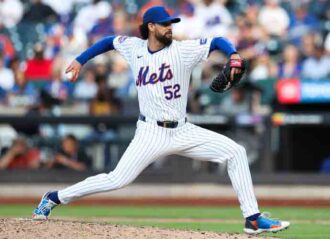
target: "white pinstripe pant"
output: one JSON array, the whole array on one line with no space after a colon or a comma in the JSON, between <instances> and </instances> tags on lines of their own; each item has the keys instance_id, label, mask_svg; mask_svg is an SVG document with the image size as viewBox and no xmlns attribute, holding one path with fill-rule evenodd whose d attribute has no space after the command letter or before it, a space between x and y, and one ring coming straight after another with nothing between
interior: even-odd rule
<instances>
[{"instance_id":1,"label":"white pinstripe pant","mask_svg":"<svg viewBox=\"0 0 330 239\"><path fill-rule=\"evenodd\" d=\"M66 204L77 198L96 193L110 191L124 187L130 183L151 163L163 156L173 154L177 154L195 159L204 160L220 163L227 162L227 169L234 189L237 195L244 218L259 212L257 203L253 188L250 172L247 159L246 153L244 148L225 136L189 123L183 125L174 129L159 127L155 123L145 122L139 120L137 124L137 129L133 139L123 155L114 171L90 177L78 183L59 191L58 194L61 203Z\"/></svg>"}]
</instances>

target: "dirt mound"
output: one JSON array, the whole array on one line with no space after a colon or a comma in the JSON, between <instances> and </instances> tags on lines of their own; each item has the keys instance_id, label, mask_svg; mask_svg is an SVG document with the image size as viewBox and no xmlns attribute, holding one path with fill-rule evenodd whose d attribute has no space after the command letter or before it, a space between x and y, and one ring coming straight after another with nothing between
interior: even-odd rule
<instances>
[{"instance_id":1,"label":"dirt mound","mask_svg":"<svg viewBox=\"0 0 330 239\"><path fill-rule=\"evenodd\" d=\"M0 239L36 239L58 239L56 238L70 239L128 239L132 238L137 239L174 239L172 238L189 239L239 239L266 238L264 237L256 237L240 234L234 234L218 233L195 231L174 230L168 229L163 229L152 227L138 227L97 223L72 222L60 220L36 221L30 219L18 218L0 218Z\"/></svg>"}]
</instances>

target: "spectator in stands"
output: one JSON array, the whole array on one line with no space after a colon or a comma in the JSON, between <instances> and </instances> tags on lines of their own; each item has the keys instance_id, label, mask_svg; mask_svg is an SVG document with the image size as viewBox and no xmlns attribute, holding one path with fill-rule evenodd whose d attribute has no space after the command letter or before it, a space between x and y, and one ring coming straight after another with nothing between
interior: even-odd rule
<instances>
[{"instance_id":1,"label":"spectator in stands","mask_svg":"<svg viewBox=\"0 0 330 239\"><path fill-rule=\"evenodd\" d=\"M324 50L323 45L317 45L315 48L314 54L306 59L303 63L302 68L302 76L304 79L308 79L317 80L324 79L328 77L330 77L330 56L326 55Z\"/></svg>"},{"instance_id":2,"label":"spectator in stands","mask_svg":"<svg viewBox=\"0 0 330 239\"><path fill-rule=\"evenodd\" d=\"M0 50L2 53L6 62L12 58L15 54L15 49L13 44L11 40L7 35L3 34L0 33ZM0 23L1 25L1 21Z\"/></svg>"},{"instance_id":3,"label":"spectator in stands","mask_svg":"<svg viewBox=\"0 0 330 239\"><path fill-rule=\"evenodd\" d=\"M259 21L258 19L259 13L259 6L256 4L250 4L252 5L248 5L244 13L246 19L246 23L247 22L253 25L257 25Z\"/></svg>"},{"instance_id":4,"label":"spectator in stands","mask_svg":"<svg viewBox=\"0 0 330 239\"><path fill-rule=\"evenodd\" d=\"M134 86L134 82L132 74L127 63L121 55L117 54L114 54L112 60L111 67L111 71L108 78L108 82L107 83L109 88L114 89L115 91L116 96L122 97L126 98L131 96L133 90L131 87L133 83Z\"/></svg>"},{"instance_id":5,"label":"spectator in stands","mask_svg":"<svg viewBox=\"0 0 330 239\"><path fill-rule=\"evenodd\" d=\"M130 32L131 25L129 23L128 25L129 19L129 17L125 11L118 11L113 13L113 26L114 34L117 35L128 35Z\"/></svg>"},{"instance_id":6,"label":"spectator in stands","mask_svg":"<svg viewBox=\"0 0 330 239\"><path fill-rule=\"evenodd\" d=\"M291 18L289 29L289 37L291 41L292 42L296 44L300 44L301 37L307 34L312 31L318 30L320 25L319 26L319 22L316 17L308 12L308 5L306 4L300 3L298 7L296 8L292 17Z\"/></svg>"},{"instance_id":7,"label":"spectator in stands","mask_svg":"<svg viewBox=\"0 0 330 239\"><path fill-rule=\"evenodd\" d=\"M38 94L37 95L37 90L32 83L27 81L23 72L19 71L15 72L15 84L12 89L8 91L7 98L8 105L14 107L29 107L33 105L37 102Z\"/></svg>"},{"instance_id":8,"label":"spectator in stands","mask_svg":"<svg viewBox=\"0 0 330 239\"><path fill-rule=\"evenodd\" d=\"M79 143L77 139L74 135L70 134L64 137L61 143L61 148L55 155L53 159L48 162L48 168L52 168L63 169L65 168L70 169L77 171L83 171L91 167L92 163L91 159L83 149L82 147L79 147Z\"/></svg>"},{"instance_id":9,"label":"spectator in stands","mask_svg":"<svg viewBox=\"0 0 330 239\"><path fill-rule=\"evenodd\" d=\"M91 30L96 23L99 18L99 13L103 14L106 12L110 14L110 13L112 9L110 3L106 1L100 0L92 0L92 4L84 6L85 7L81 8L74 20L74 28L77 28L81 30L86 34L91 31Z\"/></svg>"},{"instance_id":10,"label":"spectator in stands","mask_svg":"<svg viewBox=\"0 0 330 239\"><path fill-rule=\"evenodd\" d=\"M266 0L264 5L260 10L260 12L258 18L259 22L268 33L269 34L273 36L282 37L286 35L289 24L289 17L287 13L279 4L279 0Z\"/></svg>"},{"instance_id":11,"label":"spectator in stands","mask_svg":"<svg viewBox=\"0 0 330 239\"><path fill-rule=\"evenodd\" d=\"M201 36L201 31L203 27L202 24L201 18L197 18L195 15L195 7L193 4L186 0L180 2L179 9L179 14L178 16L181 20L180 24L173 24L173 34L176 38L184 40L185 39L195 39ZM191 26L195 26L192 29Z\"/></svg>"},{"instance_id":12,"label":"spectator in stands","mask_svg":"<svg viewBox=\"0 0 330 239\"><path fill-rule=\"evenodd\" d=\"M75 99L78 100L89 101L95 97L98 89L98 87L95 80L95 74L92 68L86 68L85 72L84 72L82 80L76 83L73 94Z\"/></svg>"},{"instance_id":13,"label":"spectator in stands","mask_svg":"<svg viewBox=\"0 0 330 239\"><path fill-rule=\"evenodd\" d=\"M50 95L61 102L63 102L69 98L69 89L68 84L66 84L63 80L62 76L62 72L60 68L55 66L52 72L52 80L47 83L45 87L45 89L49 94Z\"/></svg>"},{"instance_id":14,"label":"spectator in stands","mask_svg":"<svg viewBox=\"0 0 330 239\"><path fill-rule=\"evenodd\" d=\"M98 79L102 79L103 77L105 80L110 72L108 71L110 70L109 61L111 58L109 59L107 55L103 55L96 57L93 61L95 65L95 74Z\"/></svg>"},{"instance_id":15,"label":"spectator in stands","mask_svg":"<svg viewBox=\"0 0 330 239\"><path fill-rule=\"evenodd\" d=\"M7 28L11 28L15 26L21 19L23 15L23 4L18 0L1 0L0 3L0 24L2 24Z\"/></svg>"},{"instance_id":16,"label":"spectator in stands","mask_svg":"<svg viewBox=\"0 0 330 239\"><path fill-rule=\"evenodd\" d=\"M56 22L59 18L55 11L48 5L44 4L41 0L31 0L31 3L29 7L25 12L22 21L26 22L39 23L49 23Z\"/></svg>"},{"instance_id":17,"label":"spectator in stands","mask_svg":"<svg viewBox=\"0 0 330 239\"><path fill-rule=\"evenodd\" d=\"M22 71L23 67L23 65L20 59L17 55L16 55L12 57L9 62L9 68L14 72Z\"/></svg>"},{"instance_id":18,"label":"spectator in stands","mask_svg":"<svg viewBox=\"0 0 330 239\"><path fill-rule=\"evenodd\" d=\"M318 42L319 42L319 38L318 34L315 33L311 34L303 35L302 40L299 46L302 54L302 58L305 59L314 55L315 51L315 47Z\"/></svg>"},{"instance_id":19,"label":"spectator in stands","mask_svg":"<svg viewBox=\"0 0 330 239\"><path fill-rule=\"evenodd\" d=\"M250 74L250 80L253 81L266 80L270 78L275 78L277 75L277 68L276 66L270 57L268 53L265 52L265 53L258 55L258 56L252 67Z\"/></svg>"},{"instance_id":20,"label":"spectator in stands","mask_svg":"<svg viewBox=\"0 0 330 239\"><path fill-rule=\"evenodd\" d=\"M90 41L90 42L94 43L95 42L101 38L108 35L114 35L113 20L112 10L111 5L107 2L101 1L96 5L97 17L95 24L93 25L91 29L88 33Z\"/></svg>"},{"instance_id":21,"label":"spectator in stands","mask_svg":"<svg viewBox=\"0 0 330 239\"><path fill-rule=\"evenodd\" d=\"M51 78L51 73L53 60L51 59L46 59L44 55L44 47L42 43L39 42L34 45L34 54L33 58L27 60L26 65L26 69L25 74L28 80L50 80Z\"/></svg>"},{"instance_id":22,"label":"spectator in stands","mask_svg":"<svg viewBox=\"0 0 330 239\"><path fill-rule=\"evenodd\" d=\"M77 2L77 0L68 0L62 1L46 0L42 0L42 3L49 6L56 12L59 17L60 15L60 21L63 23L68 23L68 22L70 18L70 14L73 9L75 2Z\"/></svg>"},{"instance_id":23,"label":"spectator in stands","mask_svg":"<svg viewBox=\"0 0 330 239\"><path fill-rule=\"evenodd\" d=\"M241 24L243 25L238 26L239 38L237 45L237 49L244 58L248 60L252 60L256 58L257 55L261 52L265 50L265 46L263 46L257 38L256 31L257 26L252 25L251 23L247 22L243 19L244 23Z\"/></svg>"},{"instance_id":24,"label":"spectator in stands","mask_svg":"<svg viewBox=\"0 0 330 239\"><path fill-rule=\"evenodd\" d=\"M228 35L229 26L233 23L232 17L230 13L221 2L213 0L203 0L201 4L196 5L195 12L197 19L202 22L202 29L200 37L207 37L220 36L218 35L224 36Z\"/></svg>"},{"instance_id":25,"label":"spectator in stands","mask_svg":"<svg viewBox=\"0 0 330 239\"><path fill-rule=\"evenodd\" d=\"M17 140L18 135L17 131L9 124L6 124L2 123L1 125L0 123L0 152L3 151L4 151L11 147L11 146L16 138ZM2 155L3 154L0 154L0 158Z\"/></svg>"},{"instance_id":26,"label":"spectator in stands","mask_svg":"<svg viewBox=\"0 0 330 239\"><path fill-rule=\"evenodd\" d=\"M299 55L299 51L295 45L286 45L284 49L283 55L282 57L283 61L279 64L278 69L278 77L279 79L288 78L294 78L299 79L301 74L302 67L300 63Z\"/></svg>"},{"instance_id":27,"label":"spectator in stands","mask_svg":"<svg viewBox=\"0 0 330 239\"><path fill-rule=\"evenodd\" d=\"M61 50L60 54L64 59L63 65L68 65L71 60L75 58L75 56L79 54L81 51L87 47L88 40L86 35L81 29L77 28L66 28L65 36L62 40Z\"/></svg>"},{"instance_id":28,"label":"spectator in stands","mask_svg":"<svg viewBox=\"0 0 330 239\"><path fill-rule=\"evenodd\" d=\"M98 91L96 95L92 100L90 104L90 114L95 116L108 115L114 114L119 112L120 108L120 104L119 100L115 98L113 90L113 89L108 89L106 80L103 78L99 78L97 84L98 82Z\"/></svg>"},{"instance_id":29,"label":"spectator in stands","mask_svg":"<svg viewBox=\"0 0 330 239\"><path fill-rule=\"evenodd\" d=\"M14 76L14 74L11 69L6 68L4 64L4 57L2 53L0 51L0 88L6 91L10 90L14 85L15 81Z\"/></svg>"},{"instance_id":30,"label":"spectator in stands","mask_svg":"<svg viewBox=\"0 0 330 239\"><path fill-rule=\"evenodd\" d=\"M261 54L265 51L273 58L278 58L282 51L283 46L283 42L281 38L280 37L276 37L269 35L269 34L265 28L261 27L257 27L255 32L254 33L258 42L257 45L258 53Z\"/></svg>"},{"instance_id":31,"label":"spectator in stands","mask_svg":"<svg viewBox=\"0 0 330 239\"><path fill-rule=\"evenodd\" d=\"M64 43L66 27L62 24L53 24L48 30L46 36L44 51L45 58L50 59L54 58L59 54Z\"/></svg>"},{"instance_id":32,"label":"spectator in stands","mask_svg":"<svg viewBox=\"0 0 330 239\"><path fill-rule=\"evenodd\" d=\"M39 167L40 159L40 152L38 149L30 147L27 142L24 138L17 138L13 143L11 147L7 150L0 155L2 155L0 159L0 169L35 169Z\"/></svg>"},{"instance_id":33,"label":"spectator in stands","mask_svg":"<svg viewBox=\"0 0 330 239\"><path fill-rule=\"evenodd\" d=\"M107 83L106 79L101 76L97 77L98 91L96 95L90 103L90 115L95 116L106 116L119 113L121 109L121 101L115 97L114 90L107 87ZM95 125L94 130L86 137L86 141L91 141L100 140L104 141L108 143L108 141L117 138L116 128L111 128L106 125L102 123L98 123L100 124Z\"/></svg>"}]
</instances>

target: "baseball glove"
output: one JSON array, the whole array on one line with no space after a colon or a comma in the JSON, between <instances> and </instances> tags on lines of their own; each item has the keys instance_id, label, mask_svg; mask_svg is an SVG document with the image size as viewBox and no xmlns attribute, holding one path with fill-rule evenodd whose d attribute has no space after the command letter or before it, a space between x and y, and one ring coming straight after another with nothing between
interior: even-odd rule
<instances>
[{"instance_id":1,"label":"baseball glove","mask_svg":"<svg viewBox=\"0 0 330 239\"><path fill-rule=\"evenodd\" d=\"M224 66L222 70L213 80L210 86L210 88L212 91L221 93L227 91L233 87L233 86L237 85L244 76L246 72L247 64L245 60L243 59L230 59ZM233 74L233 78L231 81L231 72L233 68L236 68L240 69L240 73L235 73Z\"/></svg>"}]
</instances>

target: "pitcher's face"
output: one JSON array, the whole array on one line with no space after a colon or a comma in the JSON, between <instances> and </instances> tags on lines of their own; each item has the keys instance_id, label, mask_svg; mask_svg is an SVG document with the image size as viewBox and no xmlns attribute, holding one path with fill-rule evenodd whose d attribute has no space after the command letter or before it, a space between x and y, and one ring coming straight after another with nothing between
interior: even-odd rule
<instances>
[{"instance_id":1,"label":"pitcher's face","mask_svg":"<svg viewBox=\"0 0 330 239\"><path fill-rule=\"evenodd\" d=\"M154 30L155 38L160 42L166 46L172 45L171 44L173 39L172 38L172 23L170 22L166 22L162 23L157 23L153 24L154 26Z\"/></svg>"}]
</instances>

